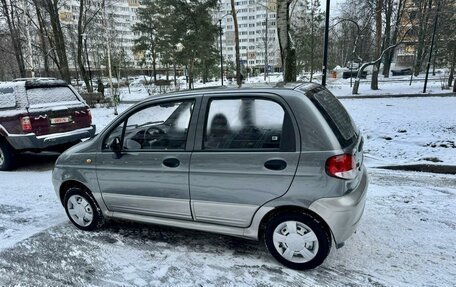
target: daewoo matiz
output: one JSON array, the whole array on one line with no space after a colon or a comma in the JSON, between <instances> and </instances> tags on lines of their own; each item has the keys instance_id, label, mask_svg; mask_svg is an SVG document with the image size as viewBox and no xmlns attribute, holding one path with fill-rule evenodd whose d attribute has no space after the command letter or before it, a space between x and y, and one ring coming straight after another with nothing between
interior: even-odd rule
<instances>
[{"instance_id":1,"label":"daewoo matiz","mask_svg":"<svg viewBox=\"0 0 456 287\"><path fill-rule=\"evenodd\" d=\"M363 165L363 139L352 119L339 101L325 88L316 84L290 84L272 88L197 90L165 95L145 100L133 106L119 116L95 137L68 150L58 158L53 174L54 186L71 222L83 230L92 230L100 227L108 217L194 229L264 241L271 254L282 264L295 269L309 269L320 265L328 255L333 242L339 248L353 234L363 212L368 182L366 169Z\"/></svg>"}]
</instances>

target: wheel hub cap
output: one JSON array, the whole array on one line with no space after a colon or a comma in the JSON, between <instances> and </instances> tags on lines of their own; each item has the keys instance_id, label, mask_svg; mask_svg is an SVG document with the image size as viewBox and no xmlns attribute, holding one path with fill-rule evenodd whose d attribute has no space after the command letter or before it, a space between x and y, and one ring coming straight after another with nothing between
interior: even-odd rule
<instances>
[{"instance_id":1,"label":"wheel hub cap","mask_svg":"<svg viewBox=\"0 0 456 287\"><path fill-rule=\"evenodd\" d=\"M93 211L88 201L84 198L78 195L73 195L68 199L67 206L68 212L73 221L80 226L86 227L92 223L93 217Z\"/></svg>"},{"instance_id":2,"label":"wheel hub cap","mask_svg":"<svg viewBox=\"0 0 456 287\"><path fill-rule=\"evenodd\" d=\"M274 246L281 256L287 260L296 263L304 263L310 261L317 255L319 248L318 239L312 229L302 222L294 221L286 221L278 225L275 229L273 235L273 242Z\"/></svg>"}]
</instances>

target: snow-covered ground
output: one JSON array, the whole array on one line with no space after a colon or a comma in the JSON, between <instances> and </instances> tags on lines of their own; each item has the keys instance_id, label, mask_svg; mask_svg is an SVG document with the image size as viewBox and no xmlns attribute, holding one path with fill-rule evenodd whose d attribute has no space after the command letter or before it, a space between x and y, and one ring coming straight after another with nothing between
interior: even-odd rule
<instances>
[{"instance_id":1,"label":"snow-covered ground","mask_svg":"<svg viewBox=\"0 0 456 287\"><path fill-rule=\"evenodd\" d=\"M362 132L366 141L365 147L366 162L368 166L377 166L410 163L424 163L456 165L456 97L426 97L422 98L369 99L364 100L354 99L347 99L341 100L352 116Z\"/></svg>"},{"instance_id":2,"label":"snow-covered ground","mask_svg":"<svg viewBox=\"0 0 456 287\"><path fill-rule=\"evenodd\" d=\"M358 96L398 95L409 94L423 95L424 75L419 75L418 77L414 77L412 83L410 83L410 76L398 76L387 78L379 75L379 90L370 90L370 76L366 79L361 80ZM120 89L121 101L137 101L164 92L168 92L187 89L185 79L185 77L180 77L176 89L173 84L169 87L161 89L152 85L145 85L143 81L138 81L131 84L129 90L125 87ZM335 78L328 77L327 82L327 88L336 96L341 97L352 96L352 86L349 79ZM446 74L442 73L435 76L430 75L427 85L426 93L427 95L452 93L450 89L442 89L442 85L447 85L448 77ZM273 73L264 80L264 75L246 78L243 87L253 87L258 84L268 84L272 86L283 80L283 76L277 73ZM194 84L194 88L207 88L221 85L221 80L204 83L197 81ZM230 87L237 87L236 82L232 80L231 81L225 80L224 85ZM321 83L321 75L317 75L313 81L317 83ZM303 78L304 82L309 79ZM352 79L352 84L354 83L354 79Z\"/></svg>"},{"instance_id":3,"label":"snow-covered ground","mask_svg":"<svg viewBox=\"0 0 456 287\"><path fill-rule=\"evenodd\" d=\"M410 76L406 76L402 77L396 77L385 79L381 77L379 80L379 90L371 90L370 85L370 79L366 80L361 80L358 94L359 96L374 95L391 95L414 94L423 94L424 80L422 77L413 80L410 85ZM350 79L328 80L328 88L335 96L352 96L352 88L350 85ZM449 93L452 91L448 89L442 89L442 83L443 79L438 77L432 77L428 80L426 94L438 94Z\"/></svg>"},{"instance_id":4,"label":"snow-covered ground","mask_svg":"<svg viewBox=\"0 0 456 287\"><path fill-rule=\"evenodd\" d=\"M454 142L456 130L456 98L426 97L428 98L348 99L342 101L357 123L365 137L366 164L370 167L370 184L366 209L358 229L342 249L333 249L323 265L313 271L299 272L282 267L267 253L262 243L207 233L149 225L114 222L99 232L81 232L70 224L54 192L51 181L51 170L57 155L44 153L23 155L20 167L14 172L0 172L0 286L252 286L453 286L456 281L456 190L456 176L382 170L371 167L389 164L435 161L434 157L446 164L454 164L456 157ZM113 109L98 108L92 110L94 121L100 129L114 118ZM121 104L118 111L124 111L129 105Z\"/></svg>"}]
</instances>

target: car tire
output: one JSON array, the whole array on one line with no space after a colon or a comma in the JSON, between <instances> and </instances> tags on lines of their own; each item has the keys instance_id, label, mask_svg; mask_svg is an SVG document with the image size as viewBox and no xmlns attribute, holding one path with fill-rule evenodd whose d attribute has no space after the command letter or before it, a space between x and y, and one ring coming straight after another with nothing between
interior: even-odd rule
<instances>
[{"instance_id":1,"label":"car tire","mask_svg":"<svg viewBox=\"0 0 456 287\"><path fill-rule=\"evenodd\" d=\"M65 194L63 202L66 213L72 223L78 228L82 230L89 231L96 230L103 226L104 222L104 218L101 210L97 203L92 194L85 189L77 187L69 188Z\"/></svg>"},{"instance_id":2,"label":"car tire","mask_svg":"<svg viewBox=\"0 0 456 287\"><path fill-rule=\"evenodd\" d=\"M329 254L332 242L330 233L320 220L308 214L302 213L282 213L274 217L267 223L264 236L266 247L275 259L287 267L298 270L303 270L312 269L320 265L326 258Z\"/></svg>"},{"instance_id":3,"label":"car tire","mask_svg":"<svg viewBox=\"0 0 456 287\"><path fill-rule=\"evenodd\" d=\"M16 152L8 143L4 141L0 138L0 171L9 171L13 169L15 161L16 153Z\"/></svg>"}]
</instances>

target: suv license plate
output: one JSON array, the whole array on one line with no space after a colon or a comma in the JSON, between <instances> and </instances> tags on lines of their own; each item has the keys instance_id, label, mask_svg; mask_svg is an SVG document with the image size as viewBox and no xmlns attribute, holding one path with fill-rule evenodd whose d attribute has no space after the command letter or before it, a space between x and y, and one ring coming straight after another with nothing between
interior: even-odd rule
<instances>
[{"instance_id":1,"label":"suv license plate","mask_svg":"<svg viewBox=\"0 0 456 287\"><path fill-rule=\"evenodd\" d=\"M51 118L50 121L51 124L56 124L69 123L71 121L70 117L62 117L58 118Z\"/></svg>"}]
</instances>

